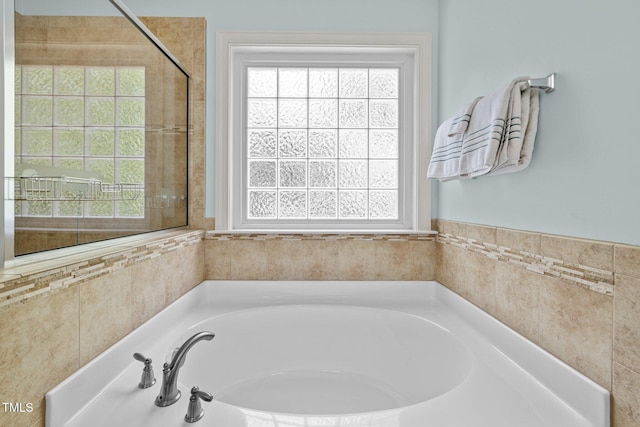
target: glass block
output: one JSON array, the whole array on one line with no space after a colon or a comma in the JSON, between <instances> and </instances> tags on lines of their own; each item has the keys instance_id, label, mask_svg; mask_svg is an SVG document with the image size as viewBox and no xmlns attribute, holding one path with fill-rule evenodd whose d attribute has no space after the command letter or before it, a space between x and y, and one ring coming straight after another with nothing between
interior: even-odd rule
<instances>
[{"instance_id":1,"label":"glass block","mask_svg":"<svg viewBox=\"0 0 640 427\"><path fill-rule=\"evenodd\" d=\"M324 218L328 219L337 217L337 191L333 190L333 191L314 190L309 192L309 217L317 219Z\"/></svg>"},{"instance_id":2,"label":"glass block","mask_svg":"<svg viewBox=\"0 0 640 427\"><path fill-rule=\"evenodd\" d=\"M54 155L67 156L82 156L84 153L84 140L85 136L83 128L53 128L54 151Z\"/></svg>"},{"instance_id":3,"label":"glass block","mask_svg":"<svg viewBox=\"0 0 640 427\"><path fill-rule=\"evenodd\" d=\"M135 98L117 98L116 105L117 108L116 113L116 124L122 126L145 126L145 99Z\"/></svg>"},{"instance_id":4,"label":"glass block","mask_svg":"<svg viewBox=\"0 0 640 427\"><path fill-rule=\"evenodd\" d=\"M277 127L277 103L275 99L248 99L248 119L247 126L250 128L265 128L263 127L273 128Z\"/></svg>"},{"instance_id":5,"label":"glass block","mask_svg":"<svg viewBox=\"0 0 640 427\"><path fill-rule=\"evenodd\" d=\"M337 155L337 131L332 129L328 130L309 130L309 157L316 158L335 158Z\"/></svg>"},{"instance_id":6,"label":"glass block","mask_svg":"<svg viewBox=\"0 0 640 427\"><path fill-rule=\"evenodd\" d=\"M43 216L48 217L52 216L52 202L50 201L33 200L26 203L26 209L28 211L23 214L26 216Z\"/></svg>"},{"instance_id":7,"label":"glass block","mask_svg":"<svg viewBox=\"0 0 640 427\"><path fill-rule=\"evenodd\" d=\"M337 104L338 106L337 100L329 99L309 99L309 128L337 128L337 117L338 113Z\"/></svg>"},{"instance_id":8,"label":"glass block","mask_svg":"<svg viewBox=\"0 0 640 427\"><path fill-rule=\"evenodd\" d=\"M277 195L276 191L248 191L248 217L251 218L261 219L268 218L275 218L277 215L277 205L276 203Z\"/></svg>"},{"instance_id":9,"label":"glass block","mask_svg":"<svg viewBox=\"0 0 640 427\"><path fill-rule=\"evenodd\" d=\"M340 98L368 98L368 69L339 69L339 94Z\"/></svg>"},{"instance_id":10,"label":"glass block","mask_svg":"<svg viewBox=\"0 0 640 427\"><path fill-rule=\"evenodd\" d=\"M139 197L134 199L118 201L117 204L117 217L136 217L140 218L144 217L144 197Z\"/></svg>"},{"instance_id":11,"label":"glass block","mask_svg":"<svg viewBox=\"0 0 640 427\"><path fill-rule=\"evenodd\" d=\"M398 204L397 191L393 190L371 190L369 193L369 217L377 219L398 219Z\"/></svg>"},{"instance_id":12,"label":"glass block","mask_svg":"<svg viewBox=\"0 0 640 427\"><path fill-rule=\"evenodd\" d=\"M330 160L311 160L309 163L309 186L315 188L337 188L337 162Z\"/></svg>"},{"instance_id":13,"label":"glass block","mask_svg":"<svg viewBox=\"0 0 640 427\"><path fill-rule=\"evenodd\" d=\"M339 163L339 188L367 188L367 160L341 160Z\"/></svg>"},{"instance_id":14,"label":"glass block","mask_svg":"<svg viewBox=\"0 0 640 427\"><path fill-rule=\"evenodd\" d=\"M395 160L371 160L369 163L369 188L398 188L398 162Z\"/></svg>"},{"instance_id":15,"label":"glass block","mask_svg":"<svg viewBox=\"0 0 640 427\"><path fill-rule=\"evenodd\" d=\"M113 217L114 211L114 202L107 200L102 200L98 201L94 201L86 202L88 211L87 215L91 217Z\"/></svg>"},{"instance_id":16,"label":"glass block","mask_svg":"<svg viewBox=\"0 0 640 427\"><path fill-rule=\"evenodd\" d=\"M17 65L15 66L14 89L14 94L17 95L22 94L22 67L21 65Z\"/></svg>"},{"instance_id":17,"label":"glass block","mask_svg":"<svg viewBox=\"0 0 640 427\"><path fill-rule=\"evenodd\" d=\"M114 98L86 98L85 103L85 124L88 126L115 126L115 103Z\"/></svg>"},{"instance_id":18,"label":"glass block","mask_svg":"<svg viewBox=\"0 0 640 427\"><path fill-rule=\"evenodd\" d=\"M279 187L306 187L307 165L307 161L289 160L281 160L279 163Z\"/></svg>"},{"instance_id":19,"label":"glass block","mask_svg":"<svg viewBox=\"0 0 640 427\"><path fill-rule=\"evenodd\" d=\"M52 66L28 65L22 65L22 94L35 95L51 95L53 92L53 70Z\"/></svg>"},{"instance_id":20,"label":"glass block","mask_svg":"<svg viewBox=\"0 0 640 427\"><path fill-rule=\"evenodd\" d=\"M369 110L370 112L369 126L372 128L398 128L398 104L397 100L370 100Z\"/></svg>"},{"instance_id":21,"label":"glass block","mask_svg":"<svg viewBox=\"0 0 640 427\"><path fill-rule=\"evenodd\" d=\"M23 155L48 156L52 156L53 152L53 133L52 128L23 128L21 135L23 140L22 141L21 147L23 151Z\"/></svg>"},{"instance_id":22,"label":"glass block","mask_svg":"<svg viewBox=\"0 0 640 427\"><path fill-rule=\"evenodd\" d=\"M53 120L53 102L52 97L36 96L28 96L26 95L22 97L22 119L21 123L24 125L47 126L52 126Z\"/></svg>"},{"instance_id":23,"label":"glass block","mask_svg":"<svg viewBox=\"0 0 640 427\"><path fill-rule=\"evenodd\" d=\"M55 203L55 216L68 217L75 217L82 216L83 212L82 202L78 201L61 201Z\"/></svg>"},{"instance_id":24,"label":"glass block","mask_svg":"<svg viewBox=\"0 0 640 427\"><path fill-rule=\"evenodd\" d=\"M307 191L279 191L279 203L278 218L307 218Z\"/></svg>"},{"instance_id":25,"label":"glass block","mask_svg":"<svg viewBox=\"0 0 640 427\"><path fill-rule=\"evenodd\" d=\"M141 128L139 129L118 129L116 133L116 154L120 156L135 157L144 157L145 153L145 130Z\"/></svg>"},{"instance_id":26,"label":"glass block","mask_svg":"<svg viewBox=\"0 0 640 427\"><path fill-rule=\"evenodd\" d=\"M121 183L144 184L145 180L145 161L142 159L117 159L117 166L118 174L116 182Z\"/></svg>"},{"instance_id":27,"label":"glass block","mask_svg":"<svg viewBox=\"0 0 640 427\"><path fill-rule=\"evenodd\" d=\"M339 214L340 218L367 218L367 191L362 191L346 190L344 191L339 191Z\"/></svg>"},{"instance_id":28,"label":"glass block","mask_svg":"<svg viewBox=\"0 0 640 427\"><path fill-rule=\"evenodd\" d=\"M86 94L90 96L115 96L115 69L112 67L86 67Z\"/></svg>"},{"instance_id":29,"label":"glass block","mask_svg":"<svg viewBox=\"0 0 640 427\"><path fill-rule=\"evenodd\" d=\"M307 128L307 100L289 99L278 99L278 126L284 128Z\"/></svg>"},{"instance_id":30,"label":"glass block","mask_svg":"<svg viewBox=\"0 0 640 427\"><path fill-rule=\"evenodd\" d=\"M341 98L339 108L339 126L342 128L368 128L368 105L366 100L342 100Z\"/></svg>"},{"instance_id":31,"label":"glass block","mask_svg":"<svg viewBox=\"0 0 640 427\"><path fill-rule=\"evenodd\" d=\"M249 182L248 186L252 188L257 187L276 187L276 160L270 161L253 160L248 162Z\"/></svg>"},{"instance_id":32,"label":"glass block","mask_svg":"<svg viewBox=\"0 0 640 427\"><path fill-rule=\"evenodd\" d=\"M398 130L371 130L369 133L369 158L398 158L399 155L398 150Z\"/></svg>"},{"instance_id":33,"label":"glass block","mask_svg":"<svg viewBox=\"0 0 640 427\"><path fill-rule=\"evenodd\" d=\"M18 95L14 97L15 103L15 109L14 124L17 126L22 125L22 95Z\"/></svg>"},{"instance_id":34,"label":"glass block","mask_svg":"<svg viewBox=\"0 0 640 427\"><path fill-rule=\"evenodd\" d=\"M117 85L117 90L116 94L120 96L145 96L145 67L120 67L116 69Z\"/></svg>"},{"instance_id":35,"label":"glass block","mask_svg":"<svg viewBox=\"0 0 640 427\"><path fill-rule=\"evenodd\" d=\"M307 149L307 130L279 130L278 137L279 157L306 157Z\"/></svg>"},{"instance_id":36,"label":"glass block","mask_svg":"<svg viewBox=\"0 0 640 427\"><path fill-rule=\"evenodd\" d=\"M86 161L86 166L87 170L95 173L99 178L101 180L106 183L114 183L115 167L114 163L114 159L108 159L88 158Z\"/></svg>"},{"instance_id":37,"label":"glass block","mask_svg":"<svg viewBox=\"0 0 640 427\"><path fill-rule=\"evenodd\" d=\"M369 76L370 81L369 86L369 98L398 98L398 69L370 69Z\"/></svg>"},{"instance_id":38,"label":"glass block","mask_svg":"<svg viewBox=\"0 0 640 427\"><path fill-rule=\"evenodd\" d=\"M85 114L84 97L74 97L67 96L63 97L54 97L54 126L82 126L85 122Z\"/></svg>"},{"instance_id":39,"label":"glass block","mask_svg":"<svg viewBox=\"0 0 640 427\"><path fill-rule=\"evenodd\" d=\"M275 98L277 95L277 68L248 68L247 72L248 84L248 97L268 97Z\"/></svg>"},{"instance_id":40,"label":"glass block","mask_svg":"<svg viewBox=\"0 0 640 427\"><path fill-rule=\"evenodd\" d=\"M341 130L339 133L339 154L340 158L367 158L368 144L368 132L365 130Z\"/></svg>"},{"instance_id":41,"label":"glass block","mask_svg":"<svg viewBox=\"0 0 640 427\"><path fill-rule=\"evenodd\" d=\"M85 95L85 68L80 66L54 66L54 95Z\"/></svg>"},{"instance_id":42,"label":"glass block","mask_svg":"<svg viewBox=\"0 0 640 427\"><path fill-rule=\"evenodd\" d=\"M276 157L277 133L275 130L248 130L248 145L249 157L271 158Z\"/></svg>"},{"instance_id":43,"label":"glass block","mask_svg":"<svg viewBox=\"0 0 640 427\"><path fill-rule=\"evenodd\" d=\"M21 154L22 132L22 128L20 127L15 127L14 130L14 154L18 156Z\"/></svg>"},{"instance_id":44,"label":"glass block","mask_svg":"<svg viewBox=\"0 0 640 427\"><path fill-rule=\"evenodd\" d=\"M278 96L286 98L294 98L307 97L307 68L300 69L294 68L280 68L278 75Z\"/></svg>"},{"instance_id":45,"label":"glass block","mask_svg":"<svg viewBox=\"0 0 640 427\"><path fill-rule=\"evenodd\" d=\"M338 69L311 68L308 75L309 81L309 97L314 98L336 98L338 95Z\"/></svg>"},{"instance_id":46,"label":"glass block","mask_svg":"<svg viewBox=\"0 0 640 427\"><path fill-rule=\"evenodd\" d=\"M87 128L86 133L87 145L86 152L88 156L99 157L104 157L106 156L113 157L115 153L115 130L112 128Z\"/></svg>"},{"instance_id":47,"label":"glass block","mask_svg":"<svg viewBox=\"0 0 640 427\"><path fill-rule=\"evenodd\" d=\"M54 160L54 165L58 167L66 169L79 170L84 170L84 162L83 158L75 158L59 157L55 157Z\"/></svg>"}]
</instances>

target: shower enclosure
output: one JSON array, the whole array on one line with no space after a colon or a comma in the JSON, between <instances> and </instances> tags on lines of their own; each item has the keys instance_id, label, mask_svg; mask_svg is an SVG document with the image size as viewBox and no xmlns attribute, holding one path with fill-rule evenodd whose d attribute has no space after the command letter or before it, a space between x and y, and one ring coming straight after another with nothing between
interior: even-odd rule
<instances>
[{"instance_id":1,"label":"shower enclosure","mask_svg":"<svg viewBox=\"0 0 640 427\"><path fill-rule=\"evenodd\" d=\"M88 13L78 17L63 0L51 2L24 0L15 3L15 98L14 143L5 140L5 158L12 157L13 163L5 161L5 222L14 226L5 228L5 259L24 254L187 225L187 193L189 120L189 76L181 65L134 15L124 17L105 0L92 0L84 4ZM123 13L129 12L121 2L113 0L113 4ZM104 15L105 2L114 16Z\"/></svg>"}]
</instances>

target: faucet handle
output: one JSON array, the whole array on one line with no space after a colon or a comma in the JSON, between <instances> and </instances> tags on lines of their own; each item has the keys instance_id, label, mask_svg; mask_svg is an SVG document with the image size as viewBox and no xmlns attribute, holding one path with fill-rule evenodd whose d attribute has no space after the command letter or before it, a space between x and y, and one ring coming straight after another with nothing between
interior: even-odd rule
<instances>
[{"instance_id":1,"label":"faucet handle","mask_svg":"<svg viewBox=\"0 0 640 427\"><path fill-rule=\"evenodd\" d=\"M204 415L204 410L202 409L200 399L209 402L213 401L213 396L209 393L204 391L200 391L198 387L196 386L191 389L191 395L187 412L185 416L185 421L188 423L193 423L199 421Z\"/></svg>"},{"instance_id":2,"label":"faucet handle","mask_svg":"<svg viewBox=\"0 0 640 427\"><path fill-rule=\"evenodd\" d=\"M133 358L144 363L144 367L140 382L137 386L141 389L145 389L150 387L154 385L156 381L153 371L152 365L152 359L146 357L140 353L134 353Z\"/></svg>"}]
</instances>

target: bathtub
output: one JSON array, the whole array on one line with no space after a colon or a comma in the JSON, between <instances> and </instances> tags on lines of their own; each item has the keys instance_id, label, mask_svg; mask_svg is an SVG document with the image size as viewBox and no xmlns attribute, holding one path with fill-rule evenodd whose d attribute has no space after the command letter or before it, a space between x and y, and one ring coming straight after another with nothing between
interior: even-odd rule
<instances>
[{"instance_id":1,"label":"bathtub","mask_svg":"<svg viewBox=\"0 0 640 427\"><path fill-rule=\"evenodd\" d=\"M46 394L46 427L73 426L160 426L291 427L297 426L404 427L609 427L609 392L436 282L297 282L205 281ZM190 350L177 380L183 397L170 407L157 407L154 403L162 381L162 365L187 338L202 330L215 333L214 340L197 342ZM213 395L213 402L203 402L204 418L192 425L184 421L191 389L195 386ZM138 389L143 365L132 358L134 351L152 359L157 383L148 389Z\"/></svg>"}]
</instances>

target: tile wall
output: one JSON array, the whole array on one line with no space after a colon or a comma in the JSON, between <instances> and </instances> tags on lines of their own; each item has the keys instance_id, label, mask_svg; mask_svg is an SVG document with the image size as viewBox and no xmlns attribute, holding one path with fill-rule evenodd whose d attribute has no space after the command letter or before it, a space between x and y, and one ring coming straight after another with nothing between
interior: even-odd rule
<instances>
[{"instance_id":1,"label":"tile wall","mask_svg":"<svg viewBox=\"0 0 640 427\"><path fill-rule=\"evenodd\" d=\"M636 427L640 425L640 247L597 241L578 239L441 220L437 220L434 227L440 232L437 239L437 280L461 295L612 392L612 427Z\"/></svg>"},{"instance_id":2,"label":"tile wall","mask_svg":"<svg viewBox=\"0 0 640 427\"><path fill-rule=\"evenodd\" d=\"M44 426L44 394L74 372L204 279L203 231L176 231L163 238L128 238L128 242L96 250L88 257L86 249L64 257L40 262L4 269L0 278L0 371L5 374L0 384L0 402L21 402L34 404L31 413L7 413L0 410L0 425L19 427Z\"/></svg>"}]
</instances>

